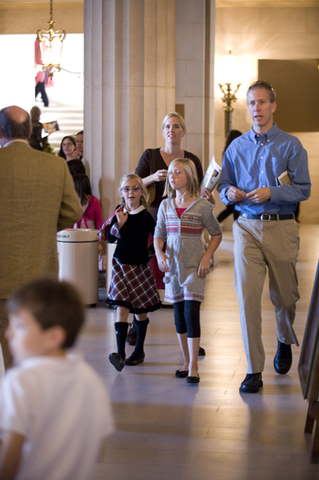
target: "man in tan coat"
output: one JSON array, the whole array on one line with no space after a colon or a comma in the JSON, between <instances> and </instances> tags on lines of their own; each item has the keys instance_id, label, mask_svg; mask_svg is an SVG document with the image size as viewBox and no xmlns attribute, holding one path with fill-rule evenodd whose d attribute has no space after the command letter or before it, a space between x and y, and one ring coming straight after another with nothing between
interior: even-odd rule
<instances>
[{"instance_id":1,"label":"man in tan coat","mask_svg":"<svg viewBox=\"0 0 319 480\"><path fill-rule=\"evenodd\" d=\"M0 147L0 178L0 341L6 370L12 365L12 358L5 337L5 330L8 324L5 306L6 300L17 287L39 276L46 274L58 275L58 265L56 233L72 225L80 219L82 211L67 164L63 158L32 149L27 142L31 132L31 124L29 114L24 110L16 106L11 106L0 110Z\"/></svg>"}]
</instances>

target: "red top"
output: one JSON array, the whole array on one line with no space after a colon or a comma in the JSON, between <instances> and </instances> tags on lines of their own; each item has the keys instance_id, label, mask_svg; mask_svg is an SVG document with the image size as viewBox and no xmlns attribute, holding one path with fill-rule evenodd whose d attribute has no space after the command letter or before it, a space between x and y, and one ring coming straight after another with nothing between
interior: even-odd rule
<instances>
[{"instance_id":1,"label":"red top","mask_svg":"<svg viewBox=\"0 0 319 480\"><path fill-rule=\"evenodd\" d=\"M180 218L183 213L188 209L186 208L176 208L176 211L179 218Z\"/></svg>"},{"instance_id":2,"label":"red top","mask_svg":"<svg viewBox=\"0 0 319 480\"><path fill-rule=\"evenodd\" d=\"M84 228L95 229L99 230L102 225L102 214L101 207L99 201L95 196L91 196L88 205L84 209L83 214L81 220L77 224L77 228Z\"/></svg>"}]
</instances>

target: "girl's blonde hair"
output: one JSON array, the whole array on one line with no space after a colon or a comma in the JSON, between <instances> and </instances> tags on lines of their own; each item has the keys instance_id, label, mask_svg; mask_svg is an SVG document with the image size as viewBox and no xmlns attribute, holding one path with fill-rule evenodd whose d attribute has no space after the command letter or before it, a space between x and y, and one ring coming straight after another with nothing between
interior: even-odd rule
<instances>
[{"instance_id":1,"label":"girl's blonde hair","mask_svg":"<svg viewBox=\"0 0 319 480\"><path fill-rule=\"evenodd\" d=\"M123 205L125 202L124 198L122 194L122 189L129 180L135 180L137 185L140 187L141 191L140 204L143 206L151 213L151 212L148 205L148 197L149 195L147 189L144 185L141 178L137 174L131 173L123 176L120 182L119 189L118 191L121 197Z\"/></svg>"},{"instance_id":2,"label":"girl's blonde hair","mask_svg":"<svg viewBox=\"0 0 319 480\"><path fill-rule=\"evenodd\" d=\"M164 118L162 124L162 131L165 127L165 124L169 118L173 117L177 117L179 119L182 130L186 130L186 125L183 117L177 112L169 112Z\"/></svg>"},{"instance_id":3,"label":"girl's blonde hair","mask_svg":"<svg viewBox=\"0 0 319 480\"><path fill-rule=\"evenodd\" d=\"M167 175L166 180L165 189L163 195L169 198L176 198L176 192L171 186L169 182L169 176L171 171L176 164L181 164L185 170L187 181L187 191L188 195L192 197L195 196L199 196L199 190L197 173L195 165L193 161L187 158L179 158L172 161L169 166Z\"/></svg>"}]
</instances>

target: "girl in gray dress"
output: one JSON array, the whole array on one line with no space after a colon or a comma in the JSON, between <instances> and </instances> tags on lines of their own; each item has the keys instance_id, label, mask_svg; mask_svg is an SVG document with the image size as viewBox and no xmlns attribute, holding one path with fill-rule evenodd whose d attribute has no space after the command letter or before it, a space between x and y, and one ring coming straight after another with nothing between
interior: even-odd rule
<instances>
[{"instance_id":1,"label":"girl in gray dress","mask_svg":"<svg viewBox=\"0 0 319 480\"><path fill-rule=\"evenodd\" d=\"M165 273L165 300L173 304L176 330L183 357L183 366L174 373L178 378L187 378L187 383L199 383L198 366L197 360L200 337L200 303L204 301L205 279L210 270L210 259L220 243L222 238L221 229L213 213L213 207L208 201L199 196L196 168L192 161L186 158L174 160L169 166L164 195L168 196L160 205L154 239L154 244L158 263L160 270ZM202 240L202 232L205 227L212 238L205 253ZM167 242L166 253L162 252L165 240Z\"/></svg>"}]
</instances>

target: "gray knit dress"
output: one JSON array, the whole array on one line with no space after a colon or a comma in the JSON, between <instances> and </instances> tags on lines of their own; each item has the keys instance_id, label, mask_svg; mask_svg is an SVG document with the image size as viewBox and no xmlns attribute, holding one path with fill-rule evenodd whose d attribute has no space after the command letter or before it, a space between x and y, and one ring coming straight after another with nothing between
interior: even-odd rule
<instances>
[{"instance_id":1,"label":"gray knit dress","mask_svg":"<svg viewBox=\"0 0 319 480\"><path fill-rule=\"evenodd\" d=\"M159 209L154 238L159 238L167 242L166 253L172 262L167 261L171 271L165 273L164 284L165 282L165 301L172 303L176 303L185 300L192 300L203 302L206 281L206 277L202 279L197 276L198 267L204 254L204 248L202 240L202 233L205 227L212 237L221 237L221 228L214 216L212 205L205 199L198 197L196 199L179 218L176 212L174 203L174 199L166 199L162 201Z\"/></svg>"}]
</instances>

